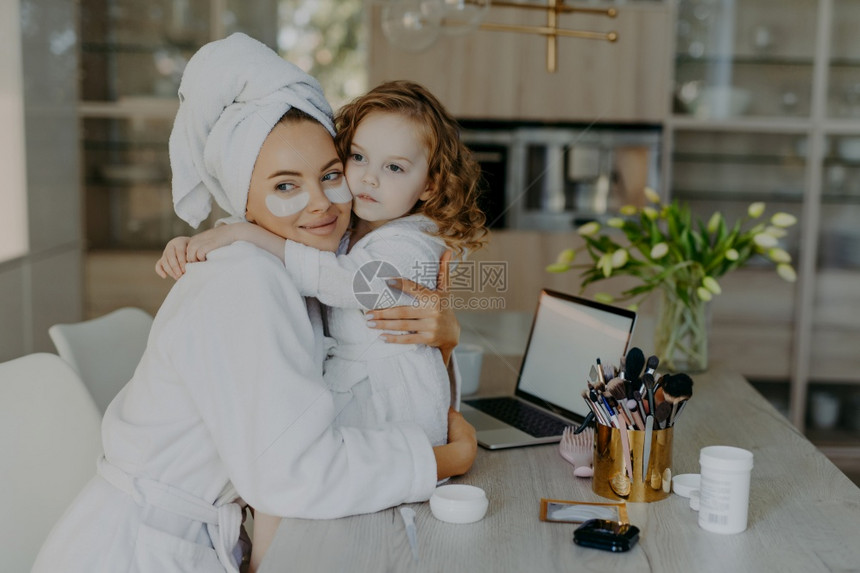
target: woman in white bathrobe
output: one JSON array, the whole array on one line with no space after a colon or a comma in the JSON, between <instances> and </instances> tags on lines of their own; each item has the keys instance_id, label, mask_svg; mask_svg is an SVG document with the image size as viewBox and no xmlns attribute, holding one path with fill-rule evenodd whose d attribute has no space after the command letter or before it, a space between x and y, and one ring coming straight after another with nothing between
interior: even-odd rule
<instances>
[{"instance_id":1,"label":"woman in white bathrobe","mask_svg":"<svg viewBox=\"0 0 860 573\"><path fill-rule=\"evenodd\" d=\"M410 422L371 429L331 428L335 413L332 397L321 379L325 346L318 303L299 295L277 258L247 243L238 243L211 253L206 264L190 265L184 277L176 283L156 316L146 350L133 377L106 410L103 425L104 456L98 463L98 475L88 484L52 531L33 567L35 572L189 572L238 571L236 550L241 517L238 497L267 514L330 519L428 499L438 479L465 472L476 457L474 431L458 414L451 414L450 443L433 449L422 431ZM332 201L343 174L326 119L330 113L316 82L245 36L236 35L203 48L190 62L180 89L181 106L170 142L176 211L188 221L206 215L209 193L226 209L282 236L324 250L335 250L348 223L350 204ZM218 81L193 85L193 74L209 62L237 91L211 120L194 107L195 118L183 117L183 109L196 100L195 89L218 91ZM269 198L296 187L308 196L304 208L290 216L277 216ZM256 85L263 61L263 69L284 71L283 86L268 90ZM179 130L195 124L181 147ZM237 116L248 103L255 105L240 122ZM228 139L217 141L218 129L231 132ZM235 158L227 168L218 158Z\"/></svg>"}]
</instances>

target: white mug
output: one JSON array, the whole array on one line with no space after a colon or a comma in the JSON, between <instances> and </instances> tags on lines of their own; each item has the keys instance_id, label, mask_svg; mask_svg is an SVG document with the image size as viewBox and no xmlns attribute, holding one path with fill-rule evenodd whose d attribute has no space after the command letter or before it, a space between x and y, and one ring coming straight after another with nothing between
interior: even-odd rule
<instances>
[{"instance_id":1,"label":"white mug","mask_svg":"<svg viewBox=\"0 0 860 573\"><path fill-rule=\"evenodd\" d=\"M461 378L461 394L468 395L477 392L479 385L482 366L482 362L484 350L481 346L473 344L461 344L456 347L454 351Z\"/></svg>"}]
</instances>

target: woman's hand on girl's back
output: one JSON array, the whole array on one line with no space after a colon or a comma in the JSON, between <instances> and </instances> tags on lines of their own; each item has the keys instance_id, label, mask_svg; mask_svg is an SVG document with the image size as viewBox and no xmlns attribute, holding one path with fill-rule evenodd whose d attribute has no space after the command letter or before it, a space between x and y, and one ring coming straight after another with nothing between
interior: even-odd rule
<instances>
[{"instance_id":1,"label":"woman's hand on girl's back","mask_svg":"<svg viewBox=\"0 0 860 573\"><path fill-rule=\"evenodd\" d=\"M448 284L449 280L449 263L452 255L452 251L446 251L441 258L436 291L432 290L410 280L402 278L393 279L389 284L414 298L417 304L378 309L368 312L369 327L392 331L404 331L404 334L382 334L382 338L388 342L402 344L423 344L440 349L446 364L459 341L460 326L449 302Z\"/></svg>"}]
</instances>

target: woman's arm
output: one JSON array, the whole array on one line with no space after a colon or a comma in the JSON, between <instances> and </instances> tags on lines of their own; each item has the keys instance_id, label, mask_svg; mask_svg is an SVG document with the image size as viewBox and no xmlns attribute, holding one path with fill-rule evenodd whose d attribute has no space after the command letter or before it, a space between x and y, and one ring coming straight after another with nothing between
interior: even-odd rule
<instances>
[{"instance_id":1,"label":"woman's arm","mask_svg":"<svg viewBox=\"0 0 860 573\"><path fill-rule=\"evenodd\" d=\"M313 518L330 518L375 511L401 503L427 500L437 481L436 457L426 436L417 425L406 422L371 428L330 427L337 413L331 396L322 379L315 340L320 335L309 322L306 302L288 281L278 262L243 242L213 253L206 265L190 265L186 278L173 289L159 312L161 328L156 332L158 351L164 353L173 376L182 381L241 497L257 509L272 515ZM442 467L449 473L469 466L469 459L462 446L446 449Z\"/></svg>"},{"instance_id":2,"label":"woman's arm","mask_svg":"<svg viewBox=\"0 0 860 573\"><path fill-rule=\"evenodd\" d=\"M477 445L475 428L465 420L461 413L449 408L448 415L448 441L446 445L434 447L434 453L437 465L437 479L442 479L466 473L471 467L474 462L477 452Z\"/></svg>"}]
</instances>

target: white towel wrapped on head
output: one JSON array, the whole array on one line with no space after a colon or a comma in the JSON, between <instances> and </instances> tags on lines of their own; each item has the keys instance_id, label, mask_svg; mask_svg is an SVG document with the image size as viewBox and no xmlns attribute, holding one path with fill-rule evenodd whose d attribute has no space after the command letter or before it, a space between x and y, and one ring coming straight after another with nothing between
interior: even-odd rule
<instances>
[{"instance_id":1,"label":"white towel wrapped on head","mask_svg":"<svg viewBox=\"0 0 860 573\"><path fill-rule=\"evenodd\" d=\"M334 136L332 112L319 84L315 79L260 42L240 33L235 33L225 39L212 42L202 47L188 62L179 87L180 105L169 141L170 158L173 175L172 187L174 208L178 216L196 228L210 213L212 196L225 211L234 216L244 216L251 175L260 148L273 127L288 110L295 107L315 118Z\"/></svg>"}]
</instances>

